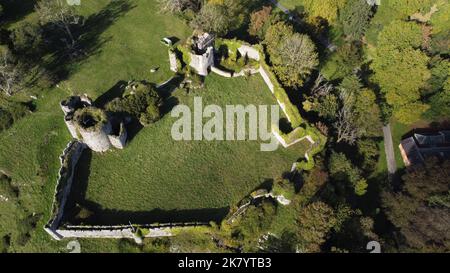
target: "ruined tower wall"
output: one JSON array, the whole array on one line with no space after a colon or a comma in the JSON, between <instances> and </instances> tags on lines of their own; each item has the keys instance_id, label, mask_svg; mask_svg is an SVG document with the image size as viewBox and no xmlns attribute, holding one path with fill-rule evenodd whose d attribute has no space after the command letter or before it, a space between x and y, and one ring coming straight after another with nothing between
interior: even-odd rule
<instances>
[{"instance_id":1,"label":"ruined tower wall","mask_svg":"<svg viewBox=\"0 0 450 273\"><path fill-rule=\"evenodd\" d=\"M110 149L112 145L108 136L112 130L111 122L107 121L99 128L95 128L85 129L80 126L79 131L83 139L84 143L91 149L96 152L104 152Z\"/></svg>"},{"instance_id":2,"label":"ruined tower wall","mask_svg":"<svg viewBox=\"0 0 450 273\"><path fill-rule=\"evenodd\" d=\"M118 136L114 135L108 135L110 141L112 146L119 149L124 149L125 145L126 145L127 135L127 131L126 131L124 123L122 122L120 125L120 132Z\"/></svg>"},{"instance_id":3,"label":"ruined tower wall","mask_svg":"<svg viewBox=\"0 0 450 273\"><path fill-rule=\"evenodd\" d=\"M208 69L212 66L214 65L214 51L213 47L208 47L205 53L201 55L197 55L192 53L190 53L190 60L191 58L190 66L195 69L198 74L202 76L207 76L208 74Z\"/></svg>"}]
</instances>

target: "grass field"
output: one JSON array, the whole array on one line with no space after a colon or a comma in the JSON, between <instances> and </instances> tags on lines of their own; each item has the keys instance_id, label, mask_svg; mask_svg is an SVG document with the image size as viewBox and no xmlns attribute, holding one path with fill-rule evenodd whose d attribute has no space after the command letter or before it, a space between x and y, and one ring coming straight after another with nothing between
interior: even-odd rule
<instances>
[{"instance_id":1,"label":"grass field","mask_svg":"<svg viewBox=\"0 0 450 273\"><path fill-rule=\"evenodd\" d=\"M109 1L105 0L83 0L79 10L93 27L91 35L95 35L90 53L83 61L66 65L67 77L56 88L45 90L34 90L38 95L35 112L28 115L0 134L0 169L12 177L12 184L20 189L20 208L1 203L0 235L6 234L13 238L10 251L21 252L44 252L65 251L66 242L52 241L42 228L49 218L59 164L59 156L70 139L59 105L59 101L72 94L87 93L95 100L121 80L142 79L157 83L167 80L172 74L169 70L167 50L160 42L161 37L174 36L183 41L192 31L180 20L171 16L157 13L156 0ZM112 214L126 217L132 212L131 216L158 208L177 215L179 210L200 211L202 216L207 209L215 209L213 213L223 213L221 209L233 204L266 180L279 176L303 153L300 144L297 150L279 150L273 153L261 153L257 142L227 143L223 142L181 143L172 142L169 131L173 120L167 114L160 122L139 132L125 150L99 155L95 154L84 163L91 165L87 173L85 198L101 207L106 218ZM249 79L225 79L215 76L207 77L205 90L198 90L196 95L203 95L204 103L227 104L273 104L274 100L258 75ZM29 215L38 215L38 220L34 228L30 229L29 240L19 243L15 239L20 233L22 227L21 218ZM82 240L86 245L83 251L104 251L118 248L114 240ZM176 90L173 94L181 103L190 104L194 96ZM24 13L21 20L38 20L34 13ZM150 73L150 68L159 67L157 73ZM13 27L21 21L10 22L9 27Z\"/></svg>"},{"instance_id":2,"label":"grass field","mask_svg":"<svg viewBox=\"0 0 450 273\"><path fill-rule=\"evenodd\" d=\"M59 156L70 139L69 134L62 118L63 114L59 107L59 101L73 93L87 93L95 99L116 84L119 80L144 79L154 82L160 82L170 77L167 55L167 48L160 43L160 39L165 36L174 36L184 40L191 32L183 22L173 17L156 13L156 1L141 0L127 1L113 1L127 4L126 10L119 6L111 6L107 0L84 0L79 8L86 18L95 18L99 25L93 32L96 36L95 46L99 48L80 63L71 64L68 68L69 73L65 81L59 84L60 88L45 90L35 90L39 97L36 102L36 111L20 120L10 129L0 134L0 169L12 177L12 184L20 188L20 210L15 207L2 204L0 219L0 234L10 235L12 239L11 251L27 252L64 251L65 244L52 241L42 228L49 218L59 164ZM30 240L23 244L15 244L15 238L23 225L20 222L20 218L34 213L39 216L39 220L30 235ZM21 15L21 20L37 20L35 13ZM151 74L149 70L156 66L160 66L158 72ZM11 22L10 27L14 27L18 22ZM105 19L104 17L111 14L116 16ZM16 215L12 219L9 215Z\"/></svg>"},{"instance_id":3,"label":"grass field","mask_svg":"<svg viewBox=\"0 0 450 273\"><path fill-rule=\"evenodd\" d=\"M306 145L299 144L289 149L280 148L273 152L261 152L259 141L174 141L171 136L171 128L176 119L167 114L161 121L140 131L124 150L118 150L102 154L85 155L86 163L91 156L90 166L85 165L80 167L82 175L76 183L82 188L86 187L85 194L81 193L80 197L86 201L87 206L99 210L98 214L109 214L107 218L96 219L103 223L110 221L151 221L153 217L159 221L195 220L199 218L203 220L216 219L228 211L227 207L233 205L264 182L281 177L285 171L289 171L292 164L304 154ZM182 90L176 90L172 96L182 104L192 107L194 96L201 96L204 105L215 104L220 106L240 104L271 105L277 103L259 75L247 80L243 78L235 79L228 79L213 75L206 77L206 88L187 94ZM158 209L171 212L168 214L151 212Z\"/></svg>"}]
</instances>

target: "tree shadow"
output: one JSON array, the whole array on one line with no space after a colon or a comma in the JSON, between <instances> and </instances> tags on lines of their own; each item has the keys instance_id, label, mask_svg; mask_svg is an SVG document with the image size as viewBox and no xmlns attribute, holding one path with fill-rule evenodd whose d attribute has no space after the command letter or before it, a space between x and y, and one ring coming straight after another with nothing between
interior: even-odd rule
<instances>
[{"instance_id":1,"label":"tree shadow","mask_svg":"<svg viewBox=\"0 0 450 273\"><path fill-rule=\"evenodd\" d=\"M82 19L82 23L75 25L73 31L74 35L77 39L76 50L76 56L72 56L74 50L68 50L63 40L65 39L61 32L56 30L53 26L48 25L44 27L48 36L49 44L49 53L53 56L51 61L47 64L46 68L57 76L59 80L63 80L67 78L70 73L74 72L76 68L73 63L81 63L90 57L101 52L101 49L104 44L112 39L112 37L101 37L101 34L105 32L113 23L136 6L131 4L129 0L117 0L111 2L99 12Z\"/></svg>"},{"instance_id":2,"label":"tree shadow","mask_svg":"<svg viewBox=\"0 0 450 273\"><path fill-rule=\"evenodd\" d=\"M95 100L94 105L99 108L104 108L108 102L109 102L116 98L120 98L124 94L127 83L127 82L122 80L117 82L114 86L104 93Z\"/></svg>"},{"instance_id":3,"label":"tree shadow","mask_svg":"<svg viewBox=\"0 0 450 273\"><path fill-rule=\"evenodd\" d=\"M6 23L12 23L21 21L23 18L34 11L35 3L36 5L37 0L15 1L17 0L0 0L0 4L3 8L3 16L2 20Z\"/></svg>"}]
</instances>

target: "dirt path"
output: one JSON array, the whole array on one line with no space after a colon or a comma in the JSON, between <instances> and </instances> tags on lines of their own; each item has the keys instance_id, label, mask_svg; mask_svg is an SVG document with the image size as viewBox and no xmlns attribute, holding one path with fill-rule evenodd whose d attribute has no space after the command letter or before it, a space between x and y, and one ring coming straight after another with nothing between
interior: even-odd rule
<instances>
[{"instance_id":1,"label":"dirt path","mask_svg":"<svg viewBox=\"0 0 450 273\"><path fill-rule=\"evenodd\" d=\"M397 169L396 161L395 159L394 148L391 131L390 124L387 125L383 127L384 142L386 157L388 170L389 178L392 179L393 175L396 173Z\"/></svg>"}]
</instances>

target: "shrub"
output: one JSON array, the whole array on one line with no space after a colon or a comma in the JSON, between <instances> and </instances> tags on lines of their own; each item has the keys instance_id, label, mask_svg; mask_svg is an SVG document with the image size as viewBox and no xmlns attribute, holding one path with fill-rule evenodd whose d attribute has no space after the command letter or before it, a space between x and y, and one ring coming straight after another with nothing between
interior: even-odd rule
<instances>
[{"instance_id":1,"label":"shrub","mask_svg":"<svg viewBox=\"0 0 450 273\"><path fill-rule=\"evenodd\" d=\"M11 127L14 122L12 115L8 112L0 108L0 132L7 129Z\"/></svg>"},{"instance_id":2,"label":"shrub","mask_svg":"<svg viewBox=\"0 0 450 273\"><path fill-rule=\"evenodd\" d=\"M101 128L107 121L107 116L104 110L98 108L92 107L87 107L85 108L79 109L75 114L75 121L76 119L78 125L85 129L91 130L95 130Z\"/></svg>"},{"instance_id":3,"label":"shrub","mask_svg":"<svg viewBox=\"0 0 450 273\"><path fill-rule=\"evenodd\" d=\"M0 100L2 107L0 107L0 132L9 128L13 125L13 123L24 117L29 110L29 109L25 104L17 102L13 102L5 100Z\"/></svg>"},{"instance_id":4,"label":"shrub","mask_svg":"<svg viewBox=\"0 0 450 273\"><path fill-rule=\"evenodd\" d=\"M160 118L161 114L159 110L159 107L161 103L161 99L155 89L151 85L141 82L131 84L129 88L122 98L117 98L106 105L107 111L122 115L131 116L139 120L142 125L146 126L156 121Z\"/></svg>"},{"instance_id":5,"label":"shrub","mask_svg":"<svg viewBox=\"0 0 450 273\"><path fill-rule=\"evenodd\" d=\"M142 113L139 120L141 121L139 122L145 126L149 125L159 120L161 116L161 114L159 108L156 104L151 104L147 107L146 112Z\"/></svg>"}]
</instances>

